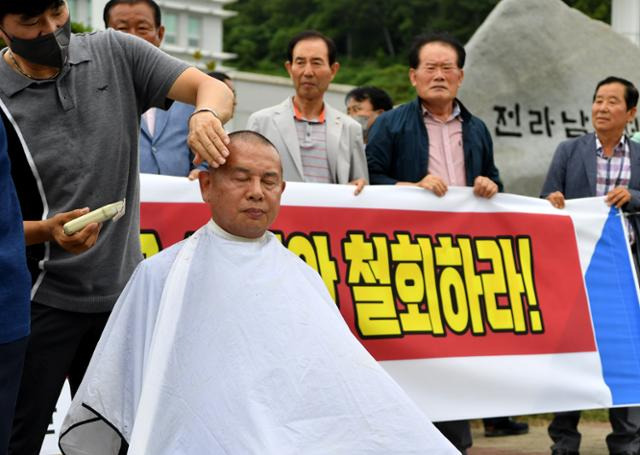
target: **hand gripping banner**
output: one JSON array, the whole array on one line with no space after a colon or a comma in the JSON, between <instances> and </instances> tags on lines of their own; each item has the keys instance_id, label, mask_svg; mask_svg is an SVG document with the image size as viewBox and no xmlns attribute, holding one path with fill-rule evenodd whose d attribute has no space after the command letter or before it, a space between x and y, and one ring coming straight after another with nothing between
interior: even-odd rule
<instances>
[{"instance_id":1,"label":"hand gripping banner","mask_svg":"<svg viewBox=\"0 0 640 455\"><path fill-rule=\"evenodd\" d=\"M469 188L451 188L442 199L417 187L367 186L359 197L353 196L353 186L289 183L284 193L281 212L272 229L286 246L319 272L353 334L387 370L434 421L617 406L640 403L640 315L637 280L621 212L609 208L602 198L571 200L562 211L543 200L500 193L490 200L475 197ZM144 255L150 256L189 235L209 219L209 209L200 199L198 184L183 178L141 175L141 237Z\"/></svg>"}]
</instances>

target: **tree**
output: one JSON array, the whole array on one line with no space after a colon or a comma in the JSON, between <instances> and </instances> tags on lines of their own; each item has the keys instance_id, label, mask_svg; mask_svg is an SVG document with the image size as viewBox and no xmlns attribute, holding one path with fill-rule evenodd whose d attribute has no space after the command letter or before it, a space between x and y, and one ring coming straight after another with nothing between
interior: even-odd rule
<instances>
[{"instance_id":1,"label":"tree","mask_svg":"<svg viewBox=\"0 0 640 455\"><path fill-rule=\"evenodd\" d=\"M225 48L240 55L236 63L239 68L246 69L275 62L279 66L285 57L286 42L296 33L309 28L320 30L335 40L340 55L348 59L376 59L381 56L387 57L396 62L402 61L413 36L436 30L447 30L465 43L477 27L496 4L497 0L313 0L303 2L296 0L241 0L231 5L239 14L225 21Z\"/></svg>"},{"instance_id":2,"label":"tree","mask_svg":"<svg viewBox=\"0 0 640 455\"><path fill-rule=\"evenodd\" d=\"M407 78L408 67L406 57L413 37L419 34L437 31L447 31L465 44L500 0L308 0L304 2L297 0L239 0L229 6L238 12L236 16L225 21L224 48L239 55L233 63L240 69L273 74L286 75L283 66L288 41L295 34L306 29L318 29L336 41L341 68L335 82L357 85L376 85L388 91L397 104L416 96ZM596 19L608 21L610 16L610 0L564 0L568 5L576 8Z\"/></svg>"},{"instance_id":3,"label":"tree","mask_svg":"<svg viewBox=\"0 0 640 455\"><path fill-rule=\"evenodd\" d=\"M594 19L609 23L611 22L611 6L612 0L563 0L567 5L579 10L590 17Z\"/></svg>"}]
</instances>

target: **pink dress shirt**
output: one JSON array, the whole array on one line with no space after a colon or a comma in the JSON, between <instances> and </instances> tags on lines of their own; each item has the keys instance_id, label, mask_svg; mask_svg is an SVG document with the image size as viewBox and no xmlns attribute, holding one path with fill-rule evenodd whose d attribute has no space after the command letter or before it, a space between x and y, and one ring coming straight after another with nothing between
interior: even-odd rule
<instances>
[{"instance_id":1,"label":"pink dress shirt","mask_svg":"<svg viewBox=\"0 0 640 455\"><path fill-rule=\"evenodd\" d=\"M428 173L440 177L448 186L466 186L466 174L463 149L462 126L462 120L457 102L449 119L445 122L436 119L423 105L422 109L425 126L427 130L429 147L428 168Z\"/></svg>"}]
</instances>

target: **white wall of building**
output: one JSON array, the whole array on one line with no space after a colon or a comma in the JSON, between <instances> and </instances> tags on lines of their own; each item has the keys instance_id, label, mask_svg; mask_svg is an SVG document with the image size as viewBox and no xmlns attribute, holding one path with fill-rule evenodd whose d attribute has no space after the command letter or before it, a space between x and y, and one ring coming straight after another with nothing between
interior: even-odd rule
<instances>
[{"instance_id":1,"label":"white wall of building","mask_svg":"<svg viewBox=\"0 0 640 455\"><path fill-rule=\"evenodd\" d=\"M233 119L224 127L228 131L240 130L245 128L249 116L255 111L281 103L286 98L294 95L293 85L289 78L236 71L227 72L233 80L237 99L237 105ZM324 98L327 103L339 110L345 112L344 98L347 92L354 87L341 84L331 84Z\"/></svg>"},{"instance_id":2,"label":"white wall of building","mask_svg":"<svg viewBox=\"0 0 640 455\"><path fill-rule=\"evenodd\" d=\"M613 30L621 34L629 39L637 45L640 45L640 2L637 0L612 0L611 25Z\"/></svg>"},{"instance_id":3,"label":"white wall of building","mask_svg":"<svg viewBox=\"0 0 640 455\"><path fill-rule=\"evenodd\" d=\"M223 20L236 15L234 11L223 9L225 5L235 2L237 0L156 0L161 9L166 30L162 48L169 53L183 60L197 65L204 68L210 61L220 66L225 61L236 56L223 51ZM87 25L96 30L104 29L103 10L107 0L67 0L72 16L72 20ZM200 58L195 58L196 53Z\"/></svg>"},{"instance_id":4,"label":"white wall of building","mask_svg":"<svg viewBox=\"0 0 640 455\"><path fill-rule=\"evenodd\" d=\"M218 62L218 69L225 70L223 62L235 56L223 51L223 20L235 14L234 12L223 10L223 6L237 0L156 0L162 9L163 20L166 30L162 48L171 55L202 67L211 60ZM250 114L260 109L278 104L295 92L289 78L229 70L228 73L234 81L237 99L236 111L234 117L225 127L229 131L244 129ZM104 29L102 13L107 0L67 0L72 16L72 20L88 25L94 29ZM345 111L344 96L353 87L339 84L332 84L325 96L325 101L338 110ZM193 24L191 28L192 34L190 43L189 20L200 19L202 24L199 36L195 36ZM197 61L192 56L198 50L203 57ZM201 46L194 45L194 39L201 39Z\"/></svg>"}]
</instances>

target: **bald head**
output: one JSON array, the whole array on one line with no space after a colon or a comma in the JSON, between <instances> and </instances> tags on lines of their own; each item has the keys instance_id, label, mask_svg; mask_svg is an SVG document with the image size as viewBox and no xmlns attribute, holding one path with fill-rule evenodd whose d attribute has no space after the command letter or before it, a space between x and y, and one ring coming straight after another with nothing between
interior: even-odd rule
<instances>
[{"instance_id":1,"label":"bald head","mask_svg":"<svg viewBox=\"0 0 640 455\"><path fill-rule=\"evenodd\" d=\"M263 235L275 219L279 211L281 194L285 186L282 175L282 165L277 150L263 135L250 131L240 131L229 134L230 142L228 146L230 153L225 164L214 170L200 172L199 177L201 191L203 199L210 207L213 220L226 231L232 234L248 238L257 238Z\"/></svg>"},{"instance_id":2,"label":"bald head","mask_svg":"<svg viewBox=\"0 0 640 455\"><path fill-rule=\"evenodd\" d=\"M240 131L236 131L229 134L230 146L235 148L236 146L243 149L255 147L262 149L266 152L266 149L270 149L275 155L281 167L279 152L278 151L271 141L261 134L257 132L248 130L242 130Z\"/></svg>"}]
</instances>

